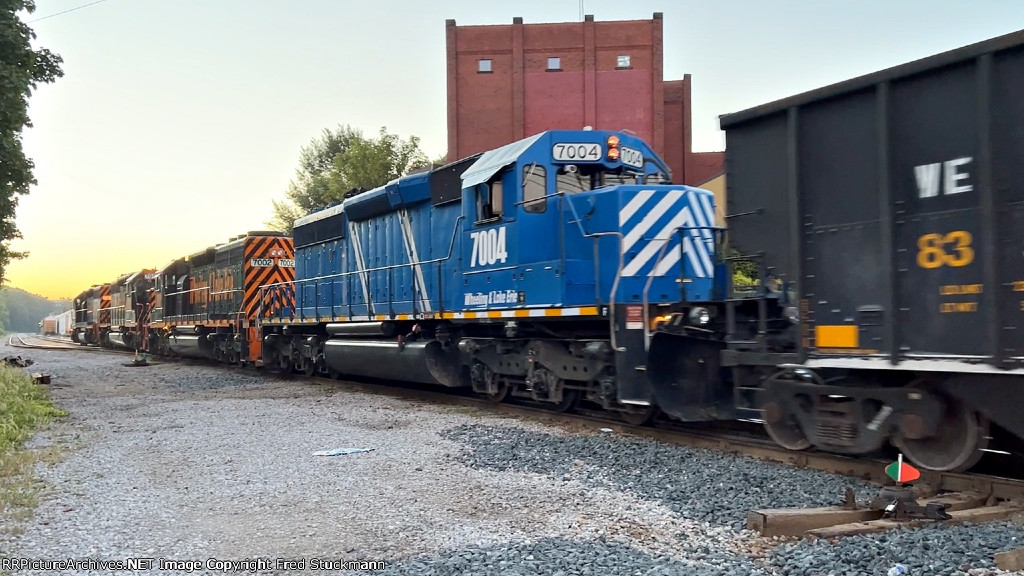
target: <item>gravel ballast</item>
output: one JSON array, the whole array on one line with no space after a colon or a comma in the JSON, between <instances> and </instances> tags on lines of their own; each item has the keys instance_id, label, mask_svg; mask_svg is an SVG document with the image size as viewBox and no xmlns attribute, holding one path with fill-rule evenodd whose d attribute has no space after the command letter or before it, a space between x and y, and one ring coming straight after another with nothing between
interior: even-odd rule
<instances>
[{"instance_id":1,"label":"gravel ballast","mask_svg":"<svg viewBox=\"0 0 1024 576\"><path fill-rule=\"evenodd\" d=\"M33 518L1 537L0 556L9 558L121 560L135 556L200 561L199 570L143 570L147 574L223 574L205 567L206 560L278 559L317 559L385 561L384 574L708 575L712 574L805 575L883 574L897 562L909 567L908 575L989 573L994 552L1024 546L1024 528L1011 523L976 526L943 526L814 543L765 539L742 529L749 509L834 504L848 485L867 498L876 487L847 478L712 452L599 432L573 434L553 426L346 389L343 384L319 384L238 370L171 362L128 368L130 357L78 352L2 348L0 354L33 358L31 370L51 373L54 401L71 414L31 440L30 447L56 446L65 452L62 462L37 466L45 491ZM314 452L336 448L366 448L370 451L336 456L314 456ZM11 574L53 574L49 570L14 569ZM354 573L346 570L320 570L319 574ZM275 568L258 573L295 573Z\"/></svg>"}]
</instances>

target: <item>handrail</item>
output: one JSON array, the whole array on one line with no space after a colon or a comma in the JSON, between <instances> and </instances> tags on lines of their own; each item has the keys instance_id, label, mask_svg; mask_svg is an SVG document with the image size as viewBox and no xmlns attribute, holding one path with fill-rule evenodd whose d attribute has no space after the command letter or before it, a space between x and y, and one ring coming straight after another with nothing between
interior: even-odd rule
<instances>
[{"instance_id":1,"label":"handrail","mask_svg":"<svg viewBox=\"0 0 1024 576\"><path fill-rule=\"evenodd\" d=\"M457 220L456 227L451 240L448 254L444 257L423 261L416 263L404 263L378 267L355 271L343 272L310 278L302 279L301 282L308 282L333 278L381 271L408 266L411 266L443 262L450 259L454 248L454 241L457 235L458 224L465 217L460 215ZM288 281L263 285L261 288L268 288L296 283L301 281L299 280L292 280Z\"/></svg>"},{"instance_id":2,"label":"handrail","mask_svg":"<svg viewBox=\"0 0 1024 576\"><path fill-rule=\"evenodd\" d=\"M644 340L645 350L649 350L650 338L650 326L647 320L649 303L648 300L649 290L654 278L653 272L661 263L665 252L672 239L682 230L722 230L722 228L715 226L681 226L674 227L671 233L663 240L655 238L650 241L655 242L663 242L652 269L652 273L648 275L642 295ZM680 251L684 253L681 256L685 255L685 238L680 241ZM681 270L685 270L685 258L680 257L680 264ZM696 240L700 242L709 243L708 239L702 235ZM713 248L714 241L712 237L711 242ZM710 274L714 274L713 267Z\"/></svg>"},{"instance_id":3,"label":"handrail","mask_svg":"<svg viewBox=\"0 0 1024 576\"><path fill-rule=\"evenodd\" d=\"M415 275L415 267L432 264L438 264L450 260L454 252L454 245L465 216L460 214L457 218L449 244L449 249L445 256L424 261L395 264L367 269L337 273L298 280L292 280L264 285L260 286L259 305L257 323L261 325L264 319L264 303L267 292L272 289L284 289L290 285L298 297L298 291L294 289L299 286L304 286L308 283L324 280L350 277L358 274L362 275L382 271L388 271L409 266L411 274ZM431 299L424 284L423 288L426 302ZM331 306L332 318L334 313L333 294L333 281L332 284L332 301ZM443 310L443 304L438 296L438 311ZM413 298L415 311L415 301L419 298L414 288ZM367 308L367 315L370 315L370 305L369 300L366 304ZM393 306L393 297L389 302L389 307ZM348 306L351 312L351 301ZM304 313L300 317L305 318ZM315 308L318 310L318 303Z\"/></svg>"},{"instance_id":4,"label":"handrail","mask_svg":"<svg viewBox=\"0 0 1024 576\"><path fill-rule=\"evenodd\" d=\"M648 296L650 287L655 277L653 273L661 263L665 251L670 243L670 241L682 227L676 227L664 242L663 241L653 268L651 274L648 275L642 295L642 312L644 343L645 352L649 350L650 340L650 334L648 316ZM680 241L680 249L683 249L684 242ZM681 268L685 265L681 258L680 264ZM656 238L651 241L659 241Z\"/></svg>"},{"instance_id":5,"label":"handrail","mask_svg":"<svg viewBox=\"0 0 1024 576\"><path fill-rule=\"evenodd\" d=\"M609 298L610 345L614 351L623 351L617 345L615 325L615 297L621 277L621 273L624 267L624 255L622 249L623 235L620 230L613 232L607 232L589 233L583 228L582 223L571 197L572 196L564 195L573 214L574 219L583 238L593 238L595 243L595 256L594 260L595 276L595 301L600 301L600 281L598 265L600 260L597 256L600 237L607 236L616 236L618 240L618 249L619 261Z\"/></svg>"}]
</instances>

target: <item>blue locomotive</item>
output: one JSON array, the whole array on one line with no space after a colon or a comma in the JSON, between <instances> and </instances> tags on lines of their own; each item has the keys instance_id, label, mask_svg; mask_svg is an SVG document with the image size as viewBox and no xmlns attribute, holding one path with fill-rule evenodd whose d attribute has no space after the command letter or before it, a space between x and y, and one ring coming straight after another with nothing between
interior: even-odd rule
<instances>
[{"instance_id":1,"label":"blue locomotive","mask_svg":"<svg viewBox=\"0 0 1024 576\"><path fill-rule=\"evenodd\" d=\"M697 328L712 320L705 302L721 300L725 290L716 249L719 239L712 192L672 183L665 163L643 141L626 133L593 130L547 131L470 158L399 179L302 218L294 224L295 282L265 286L262 300L296 303L263 320L264 364L304 372L394 379L467 388L500 402L511 395L566 411L583 400L620 413L630 422L646 422L656 410L646 378L647 350L658 318L681 313Z\"/></svg>"}]
</instances>

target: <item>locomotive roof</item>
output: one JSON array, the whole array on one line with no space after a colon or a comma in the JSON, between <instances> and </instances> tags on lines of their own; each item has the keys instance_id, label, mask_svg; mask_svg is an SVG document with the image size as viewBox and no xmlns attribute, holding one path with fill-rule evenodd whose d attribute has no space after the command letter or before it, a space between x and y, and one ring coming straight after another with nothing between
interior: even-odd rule
<instances>
[{"instance_id":1,"label":"locomotive roof","mask_svg":"<svg viewBox=\"0 0 1024 576\"><path fill-rule=\"evenodd\" d=\"M297 227L309 224L338 214L344 212L342 202L335 205L312 213L295 220L293 227Z\"/></svg>"},{"instance_id":2,"label":"locomotive roof","mask_svg":"<svg viewBox=\"0 0 1024 576\"><path fill-rule=\"evenodd\" d=\"M160 268L155 271L155 276L160 276L166 274L169 269L176 266L181 267L184 263L184 258L178 258L169 262Z\"/></svg>"},{"instance_id":3,"label":"locomotive roof","mask_svg":"<svg viewBox=\"0 0 1024 576\"><path fill-rule=\"evenodd\" d=\"M515 162L541 139L549 136L565 138L571 142L574 138L578 141L591 139L582 137L586 135L599 135L603 141L604 136L614 134L619 136L622 143L632 146L642 146L644 150L644 155L654 160L658 167L668 173L668 168L648 143L638 137L622 131L612 130L551 130L538 133L526 138L486 152L462 174L462 189L468 188L487 181L492 176L506 166Z\"/></svg>"},{"instance_id":4,"label":"locomotive roof","mask_svg":"<svg viewBox=\"0 0 1024 576\"><path fill-rule=\"evenodd\" d=\"M130 283L137 279L140 275L151 274L155 273L157 271L153 269L144 269L133 273L125 279L125 283Z\"/></svg>"},{"instance_id":5,"label":"locomotive roof","mask_svg":"<svg viewBox=\"0 0 1024 576\"><path fill-rule=\"evenodd\" d=\"M548 132L541 132L525 139L486 152L462 174L462 188L468 188L484 182L504 167L514 162L535 143Z\"/></svg>"}]
</instances>

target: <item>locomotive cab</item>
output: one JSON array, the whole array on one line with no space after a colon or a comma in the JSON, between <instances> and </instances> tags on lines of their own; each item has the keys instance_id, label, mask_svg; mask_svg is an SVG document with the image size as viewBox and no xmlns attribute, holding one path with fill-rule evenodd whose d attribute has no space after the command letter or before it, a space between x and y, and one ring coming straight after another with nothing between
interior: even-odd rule
<instances>
[{"instance_id":1,"label":"locomotive cab","mask_svg":"<svg viewBox=\"0 0 1024 576\"><path fill-rule=\"evenodd\" d=\"M503 338L463 338L460 345L471 369L474 388L501 395L497 381L524 390L545 401L563 397L549 391L563 386L581 391L583 396L642 420L654 413L654 400L646 372L654 319L674 311L688 313L698 304L722 297L716 286L714 193L683 185L672 185L669 168L643 141L625 133L587 130L545 132L483 154L462 176L461 300L454 305L470 311L477 323L504 324Z\"/></svg>"}]
</instances>

